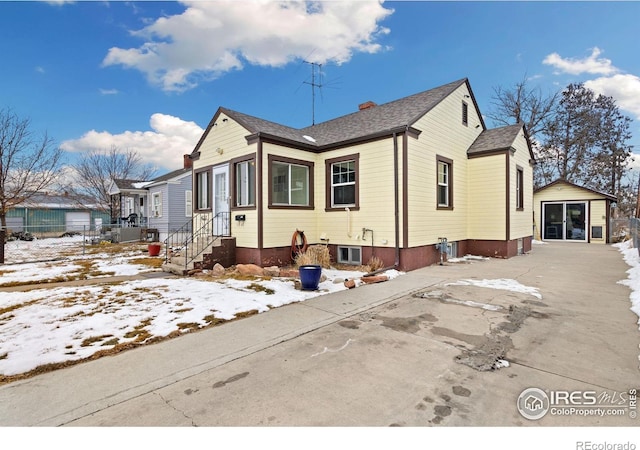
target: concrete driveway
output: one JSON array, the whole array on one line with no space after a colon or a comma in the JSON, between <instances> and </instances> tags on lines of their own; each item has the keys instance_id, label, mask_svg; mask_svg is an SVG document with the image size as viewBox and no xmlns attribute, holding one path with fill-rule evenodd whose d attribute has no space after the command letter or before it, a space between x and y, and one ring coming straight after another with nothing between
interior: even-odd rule
<instances>
[{"instance_id":1,"label":"concrete driveway","mask_svg":"<svg viewBox=\"0 0 640 450\"><path fill-rule=\"evenodd\" d=\"M640 387L638 318L630 309L629 288L617 283L629 268L614 247L571 243L535 245L531 254L506 260L497 259L424 268L387 282L325 296L163 342L0 387L0 425L29 426L396 426L638 426L629 401L629 390ZM528 388L536 388L548 395L548 403L540 407L528 405L525 414L545 412L540 419L525 418L517 409L518 397ZM511 279L540 293L493 289L472 284L484 280ZM520 402L536 400L535 394ZM460 280L476 280L462 285Z\"/></svg>"}]
</instances>

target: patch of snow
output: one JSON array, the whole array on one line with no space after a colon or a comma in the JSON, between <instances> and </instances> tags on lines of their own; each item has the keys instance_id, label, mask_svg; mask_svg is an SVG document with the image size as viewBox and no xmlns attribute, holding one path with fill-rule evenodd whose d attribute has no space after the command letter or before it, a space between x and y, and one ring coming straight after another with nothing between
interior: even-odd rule
<instances>
[{"instance_id":1,"label":"patch of snow","mask_svg":"<svg viewBox=\"0 0 640 450\"><path fill-rule=\"evenodd\" d=\"M364 272L323 269L326 281L320 283L318 291L303 291L295 289L294 280L273 278L269 280L206 280L194 278L170 278L135 280L114 284L52 288L45 287L24 292L0 292L0 332L0 375L14 375L30 371L41 365L84 359L99 351L112 349L116 344L124 344L135 341L142 331L148 335L147 339L166 336L177 331L186 332L183 324L191 324L195 327L206 327L213 319L232 320L240 313L255 311L261 313L280 306L347 289L343 283L333 283L336 278L359 280ZM14 273L6 270L12 266L4 266L1 281L11 279L20 281L52 278L54 274L72 274L78 267L70 261L13 266L18 268ZM106 256L93 260L99 270L125 274L139 273L142 266L131 264L129 257ZM403 272L387 271L389 278L400 276Z\"/></svg>"},{"instance_id":2,"label":"patch of snow","mask_svg":"<svg viewBox=\"0 0 640 450\"><path fill-rule=\"evenodd\" d=\"M483 261L490 260L490 258L481 256L473 255L468 254L462 257L452 258L448 258L447 262L456 263L464 262L479 261Z\"/></svg>"},{"instance_id":3,"label":"patch of snow","mask_svg":"<svg viewBox=\"0 0 640 450\"><path fill-rule=\"evenodd\" d=\"M503 309L501 306L482 303L466 300L466 301L449 298L445 298L444 301L446 302L458 304L493 311L500 311Z\"/></svg>"},{"instance_id":4,"label":"patch of snow","mask_svg":"<svg viewBox=\"0 0 640 450\"><path fill-rule=\"evenodd\" d=\"M476 286L494 289L511 291L514 292L529 294L539 299L543 299L537 288L523 285L517 281L512 279L484 279L480 280L470 279L465 279L452 283L448 283L447 286L456 285Z\"/></svg>"},{"instance_id":5,"label":"patch of snow","mask_svg":"<svg viewBox=\"0 0 640 450\"><path fill-rule=\"evenodd\" d=\"M548 243L543 241L535 240L536 239L532 240L532 244L539 245L548 245Z\"/></svg>"},{"instance_id":6,"label":"patch of snow","mask_svg":"<svg viewBox=\"0 0 640 450\"><path fill-rule=\"evenodd\" d=\"M627 286L631 289L630 299L631 303L631 309L635 314L639 316L638 325L640 325L640 257L637 248L634 248L631 239L617 244L613 244L613 247L618 249L622 254L624 260L631 268L625 272L629 275L626 280L622 280L617 283Z\"/></svg>"},{"instance_id":7,"label":"patch of snow","mask_svg":"<svg viewBox=\"0 0 640 450\"><path fill-rule=\"evenodd\" d=\"M500 359L496 361L493 366L496 370L501 368L505 368L510 366L510 364L507 360L501 359Z\"/></svg>"},{"instance_id":8,"label":"patch of snow","mask_svg":"<svg viewBox=\"0 0 640 450\"><path fill-rule=\"evenodd\" d=\"M304 136L302 137L308 141L315 143L316 141L313 137L306 135L302 135Z\"/></svg>"}]
</instances>

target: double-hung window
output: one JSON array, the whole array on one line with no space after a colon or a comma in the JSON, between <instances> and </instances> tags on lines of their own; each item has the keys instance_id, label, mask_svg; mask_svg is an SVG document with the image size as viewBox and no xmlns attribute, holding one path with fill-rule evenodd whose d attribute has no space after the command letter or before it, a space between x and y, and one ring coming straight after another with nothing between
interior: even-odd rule
<instances>
[{"instance_id":1,"label":"double-hung window","mask_svg":"<svg viewBox=\"0 0 640 450\"><path fill-rule=\"evenodd\" d=\"M438 156L437 159L437 209L453 209L452 171L453 165L452 160Z\"/></svg>"},{"instance_id":2,"label":"double-hung window","mask_svg":"<svg viewBox=\"0 0 640 450\"><path fill-rule=\"evenodd\" d=\"M270 200L269 205L273 207L313 207L312 172L313 164L304 161L292 160L286 158L278 159L274 159L277 157L270 156Z\"/></svg>"},{"instance_id":3,"label":"double-hung window","mask_svg":"<svg viewBox=\"0 0 640 450\"><path fill-rule=\"evenodd\" d=\"M185 217L191 217L193 213L192 204L192 190L185 190Z\"/></svg>"},{"instance_id":4,"label":"double-hung window","mask_svg":"<svg viewBox=\"0 0 640 450\"><path fill-rule=\"evenodd\" d=\"M154 217L161 217L162 215L162 193L160 192L156 192L152 194L152 203L151 201L152 215Z\"/></svg>"},{"instance_id":5,"label":"double-hung window","mask_svg":"<svg viewBox=\"0 0 640 450\"><path fill-rule=\"evenodd\" d=\"M256 189L255 182L256 178L255 169L255 159L238 162L235 165L235 207L248 207L255 206L255 195Z\"/></svg>"},{"instance_id":6,"label":"double-hung window","mask_svg":"<svg viewBox=\"0 0 640 450\"><path fill-rule=\"evenodd\" d=\"M210 196L211 188L211 184L210 173L207 169L207 171L198 172L195 174L196 180L195 179L196 199L196 208L199 210L206 210L211 208Z\"/></svg>"},{"instance_id":7,"label":"double-hung window","mask_svg":"<svg viewBox=\"0 0 640 450\"><path fill-rule=\"evenodd\" d=\"M346 207L357 209L359 208L359 154L354 154L325 160L326 184L326 210L342 210Z\"/></svg>"},{"instance_id":8,"label":"double-hung window","mask_svg":"<svg viewBox=\"0 0 640 450\"><path fill-rule=\"evenodd\" d=\"M521 167L517 166L516 173L516 210L524 210L524 171Z\"/></svg>"},{"instance_id":9,"label":"double-hung window","mask_svg":"<svg viewBox=\"0 0 640 450\"><path fill-rule=\"evenodd\" d=\"M331 195L332 199L331 204L332 207L340 207L355 206L356 202L356 164L354 159L348 161L338 162L331 165Z\"/></svg>"}]
</instances>

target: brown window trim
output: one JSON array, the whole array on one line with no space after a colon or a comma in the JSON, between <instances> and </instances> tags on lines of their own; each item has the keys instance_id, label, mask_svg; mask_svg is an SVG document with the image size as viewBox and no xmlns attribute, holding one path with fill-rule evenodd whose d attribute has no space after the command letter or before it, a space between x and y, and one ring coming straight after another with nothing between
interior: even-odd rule
<instances>
[{"instance_id":1,"label":"brown window trim","mask_svg":"<svg viewBox=\"0 0 640 450\"><path fill-rule=\"evenodd\" d=\"M249 161L256 161L256 153L246 155L229 160L230 168L230 179L232 196L230 211L254 210L258 207L256 206L257 200L257 171L256 174L256 179L254 183L254 205L242 206L237 206L237 196L236 173L236 164ZM257 170L257 164L256 166L256 172Z\"/></svg>"},{"instance_id":2,"label":"brown window trim","mask_svg":"<svg viewBox=\"0 0 640 450\"><path fill-rule=\"evenodd\" d=\"M453 160L436 154L436 210L454 210L453 195ZM448 164L449 168L448 179L448 206L440 206L438 196L439 187L438 180L438 167L440 162Z\"/></svg>"},{"instance_id":3,"label":"brown window trim","mask_svg":"<svg viewBox=\"0 0 640 450\"><path fill-rule=\"evenodd\" d=\"M194 213L208 213L212 211L212 170L213 166L206 166L193 171L193 196L192 205ZM198 179L198 174L202 173L207 171L209 181L208 190L209 208L200 209L198 206L198 198L199 194Z\"/></svg>"},{"instance_id":4,"label":"brown window trim","mask_svg":"<svg viewBox=\"0 0 640 450\"><path fill-rule=\"evenodd\" d=\"M524 211L524 169L520 166L516 165L516 182L517 186L516 199L516 211Z\"/></svg>"},{"instance_id":5,"label":"brown window trim","mask_svg":"<svg viewBox=\"0 0 640 450\"><path fill-rule=\"evenodd\" d=\"M346 207L353 211L356 211L360 209L359 200L359 181L360 177L359 170L359 159L360 153L353 154L329 159L325 160L325 195L326 202L325 204L325 212L336 211L344 211ZM332 184L331 166L336 163L350 161L355 160L356 183L355 184L355 205L353 206L346 205L342 206L332 206L331 196Z\"/></svg>"},{"instance_id":6,"label":"brown window trim","mask_svg":"<svg viewBox=\"0 0 640 450\"><path fill-rule=\"evenodd\" d=\"M268 157L268 209L283 209L306 210L311 210L315 209L314 204L314 163L309 161L300 160L276 155L269 154ZM296 205L287 205L273 204L272 166L274 162L304 166L308 167L309 173L309 205L302 206Z\"/></svg>"}]
</instances>

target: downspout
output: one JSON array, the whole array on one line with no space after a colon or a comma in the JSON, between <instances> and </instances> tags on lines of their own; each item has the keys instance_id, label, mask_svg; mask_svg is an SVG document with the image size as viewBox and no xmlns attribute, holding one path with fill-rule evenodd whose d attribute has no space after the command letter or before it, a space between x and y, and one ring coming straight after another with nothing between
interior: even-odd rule
<instances>
[{"instance_id":1,"label":"downspout","mask_svg":"<svg viewBox=\"0 0 640 450\"><path fill-rule=\"evenodd\" d=\"M399 188L398 184L399 180L398 147L397 138L397 132L393 132L394 165L394 205L395 227L395 261L394 265L376 270L363 275L364 277L375 275L379 273L398 268L400 264L400 244L399 203Z\"/></svg>"}]
</instances>

